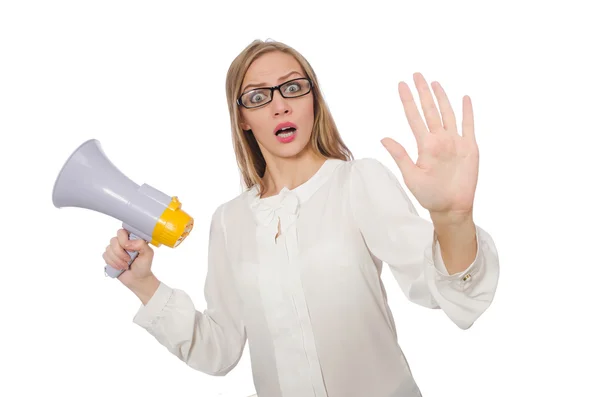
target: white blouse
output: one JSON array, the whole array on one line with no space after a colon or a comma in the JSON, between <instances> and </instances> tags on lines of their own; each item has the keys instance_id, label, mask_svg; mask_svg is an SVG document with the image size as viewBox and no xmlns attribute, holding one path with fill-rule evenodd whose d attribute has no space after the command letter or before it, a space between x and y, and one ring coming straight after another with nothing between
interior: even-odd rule
<instances>
[{"instance_id":1,"label":"white blouse","mask_svg":"<svg viewBox=\"0 0 600 397\"><path fill-rule=\"evenodd\" d=\"M339 397L358 396L381 397L416 397L421 395L398 343L394 322L380 278L382 262L387 263L400 287L410 301L429 308L442 310L461 329L468 329L491 303L497 287L499 266L496 248L489 234L477 226L477 257L463 273L448 275L430 222L420 217L396 177L380 161L366 158L352 161L328 159L309 181L292 190L284 188L278 195L260 199L255 186L216 208L211 221L207 277L205 287L207 310L198 311L186 293L161 283L154 296L135 315L134 322L144 328L172 353L192 368L213 375L224 375L236 365L248 341L255 387L259 397ZM281 220L281 233L276 239L278 220Z\"/></svg>"}]
</instances>

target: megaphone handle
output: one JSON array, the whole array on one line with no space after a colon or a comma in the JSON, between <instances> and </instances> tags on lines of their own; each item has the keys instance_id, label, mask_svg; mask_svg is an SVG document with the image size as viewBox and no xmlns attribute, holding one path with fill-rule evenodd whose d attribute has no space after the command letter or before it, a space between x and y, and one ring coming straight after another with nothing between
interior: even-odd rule
<instances>
[{"instance_id":1,"label":"megaphone handle","mask_svg":"<svg viewBox=\"0 0 600 397\"><path fill-rule=\"evenodd\" d=\"M120 276L124 271L125 270L119 270L115 269L108 265L106 265L105 268L105 275L112 278L116 278ZM138 251L126 251L129 255L131 259L128 263L129 267L130 266L138 255ZM133 233L129 233L129 240L133 240L140 239L140 237L139 237Z\"/></svg>"}]
</instances>

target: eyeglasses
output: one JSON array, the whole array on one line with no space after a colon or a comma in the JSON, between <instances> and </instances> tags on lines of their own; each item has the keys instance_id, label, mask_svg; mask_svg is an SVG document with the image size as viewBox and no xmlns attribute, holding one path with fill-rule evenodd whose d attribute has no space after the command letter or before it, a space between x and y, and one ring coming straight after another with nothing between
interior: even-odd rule
<instances>
[{"instance_id":1,"label":"eyeglasses","mask_svg":"<svg viewBox=\"0 0 600 397\"><path fill-rule=\"evenodd\" d=\"M283 83L277 86L256 88L242 94L237 100L237 104L249 109L264 106L272 101L274 91L277 89L284 98L294 98L303 96L309 93L313 86L312 81L307 78L298 78Z\"/></svg>"}]
</instances>

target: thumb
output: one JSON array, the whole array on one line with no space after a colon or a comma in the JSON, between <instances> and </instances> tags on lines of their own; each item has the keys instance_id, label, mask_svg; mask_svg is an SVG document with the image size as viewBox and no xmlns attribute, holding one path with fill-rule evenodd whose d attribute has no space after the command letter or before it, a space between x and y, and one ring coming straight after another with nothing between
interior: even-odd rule
<instances>
[{"instance_id":1,"label":"thumb","mask_svg":"<svg viewBox=\"0 0 600 397\"><path fill-rule=\"evenodd\" d=\"M405 177L409 176L414 170L416 166L412 160L403 146L394 140L390 138L385 138L381 140L382 144L390 154L393 158L404 176Z\"/></svg>"}]
</instances>

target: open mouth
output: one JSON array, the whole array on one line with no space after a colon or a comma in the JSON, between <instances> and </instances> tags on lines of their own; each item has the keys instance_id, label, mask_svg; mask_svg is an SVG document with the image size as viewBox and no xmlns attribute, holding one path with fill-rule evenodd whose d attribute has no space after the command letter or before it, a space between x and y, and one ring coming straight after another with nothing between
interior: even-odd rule
<instances>
[{"instance_id":1,"label":"open mouth","mask_svg":"<svg viewBox=\"0 0 600 397\"><path fill-rule=\"evenodd\" d=\"M279 129L276 133L277 136L281 138L284 138L292 136L296 131L296 128L290 127L286 127Z\"/></svg>"}]
</instances>

